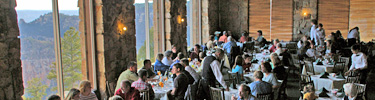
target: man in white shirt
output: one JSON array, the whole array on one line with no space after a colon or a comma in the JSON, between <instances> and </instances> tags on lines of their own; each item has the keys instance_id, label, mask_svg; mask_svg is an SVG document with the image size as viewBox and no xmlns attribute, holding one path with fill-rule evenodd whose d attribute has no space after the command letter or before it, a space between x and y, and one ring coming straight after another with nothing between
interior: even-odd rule
<instances>
[{"instance_id":1,"label":"man in white shirt","mask_svg":"<svg viewBox=\"0 0 375 100\"><path fill-rule=\"evenodd\" d=\"M357 27L355 27L349 31L348 34L347 38L348 40L348 46L351 46L357 43L358 40L359 42L359 28Z\"/></svg>"},{"instance_id":2,"label":"man in white shirt","mask_svg":"<svg viewBox=\"0 0 375 100\"><path fill-rule=\"evenodd\" d=\"M219 62L223 59L224 55L224 51L221 49L216 49L216 51L214 55L205 57L203 64L203 69L201 73L202 75L202 79L201 83L203 87L204 91L204 95L205 94L207 98L204 99L211 100L209 95L210 95L209 89L210 87L208 86L215 87L216 87L216 81L220 83L220 85L227 89L228 91L229 89L229 88L226 84L224 80L223 74L222 74L220 69L221 63Z\"/></svg>"},{"instance_id":3,"label":"man in white shirt","mask_svg":"<svg viewBox=\"0 0 375 100\"><path fill-rule=\"evenodd\" d=\"M352 51L353 55L351 56L352 60L352 65L351 65L349 70L362 70L367 68L367 58L365 54L361 52L360 51L360 46L358 45L353 45L352 47Z\"/></svg>"},{"instance_id":4,"label":"man in white shirt","mask_svg":"<svg viewBox=\"0 0 375 100\"><path fill-rule=\"evenodd\" d=\"M348 75L350 71L353 71L361 73L360 79L361 83L362 83L366 81L367 71L368 70L364 70L367 68L367 59L366 55L361 52L360 51L360 45L356 44L352 46L351 50L353 54L351 57L352 61L352 65L350 67L349 71L344 74Z\"/></svg>"},{"instance_id":5,"label":"man in white shirt","mask_svg":"<svg viewBox=\"0 0 375 100\"><path fill-rule=\"evenodd\" d=\"M185 70L190 73L193 78L194 78L195 82L197 82L200 78L200 77L194 69L190 66L189 65L189 60L185 58L181 60L180 63L181 64L184 66L185 66Z\"/></svg>"},{"instance_id":6,"label":"man in white shirt","mask_svg":"<svg viewBox=\"0 0 375 100\"><path fill-rule=\"evenodd\" d=\"M317 39L317 20L313 19L311 22L312 28L311 26L310 35L310 39L315 42Z\"/></svg>"}]
</instances>

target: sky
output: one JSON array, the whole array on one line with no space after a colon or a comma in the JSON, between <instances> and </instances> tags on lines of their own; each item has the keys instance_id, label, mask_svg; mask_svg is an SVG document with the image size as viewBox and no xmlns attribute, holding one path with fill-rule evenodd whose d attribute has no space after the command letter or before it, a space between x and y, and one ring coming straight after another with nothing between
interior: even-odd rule
<instances>
[{"instance_id":1,"label":"sky","mask_svg":"<svg viewBox=\"0 0 375 100\"><path fill-rule=\"evenodd\" d=\"M52 10L52 0L16 0L17 4L16 10ZM77 4L78 2L78 0L58 0L59 6L59 10L78 10ZM143 3L146 1L144 0L135 0L135 3ZM148 0L152 2L154 0Z\"/></svg>"}]
</instances>

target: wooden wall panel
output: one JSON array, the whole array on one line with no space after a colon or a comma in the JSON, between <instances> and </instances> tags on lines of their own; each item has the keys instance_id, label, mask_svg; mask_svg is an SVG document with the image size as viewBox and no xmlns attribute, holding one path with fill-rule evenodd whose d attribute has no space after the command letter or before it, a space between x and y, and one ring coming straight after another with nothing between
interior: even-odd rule
<instances>
[{"instance_id":1,"label":"wooden wall panel","mask_svg":"<svg viewBox=\"0 0 375 100\"><path fill-rule=\"evenodd\" d=\"M286 41L290 41L292 38L293 30L293 0L272 0L272 7L271 32L271 39L277 39Z\"/></svg>"},{"instance_id":2,"label":"wooden wall panel","mask_svg":"<svg viewBox=\"0 0 375 100\"><path fill-rule=\"evenodd\" d=\"M370 41L375 38L375 1L373 0L350 0L350 18L349 23L350 29L357 26L359 27L360 35L361 40L366 42Z\"/></svg>"},{"instance_id":3,"label":"wooden wall panel","mask_svg":"<svg viewBox=\"0 0 375 100\"><path fill-rule=\"evenodd\" d=\"M262 30L263 31L263 35L268 41L270 38L270 0L250 0L249 7L249 28L250 36L256 38L257 38L257 36L256 34L258 30Z\"/></svg>"},{"instance_id":4,"label":"wooden wall panel","mask_svg":"<svg viewBox=\"0 0 375 100\"><path fill-rule=\"evenodd\" d=\"M340 30L343 36L346 38L349 27L349 0L319 0L318 3L318 23L322 23L325 30L326 36L328 36L331 32L335 32L338 30Z\"/></svg>"}]
</instances>

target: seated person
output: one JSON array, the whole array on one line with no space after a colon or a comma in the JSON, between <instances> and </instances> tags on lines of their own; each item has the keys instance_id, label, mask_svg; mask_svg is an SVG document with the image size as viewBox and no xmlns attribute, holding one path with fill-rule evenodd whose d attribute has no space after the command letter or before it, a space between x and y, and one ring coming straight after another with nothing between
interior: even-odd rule
<instances>
[{"instance_id":1,"label":"seated person","mask_svg":"<svg viewBox=\"0 0 375 100\"><path fill-rule=\"evenodd\" d=\"M224 31L222 36L220 37L218 41L221 42L225 43L229 41L227 41L228 33L225 31Z\"/></svg>"},{"instance_id":2,"label":"seated person","mask_svg":"<svg viewBox=\"0 0 375 100\"><path fill-rule=\"evenodd\" d=\"M177 75L178 76L174 79L173 84L173 89L167 93L168 97L169 100L183 100L185 95L185 93L188 87L188 82L185 81L188 80L187 74L186 76L182 71L184 68L181 64L178 63L174 65L172 69L172 73Z\"/></svg>"},{"instance_id":3,"label":"seated person","mask_svg":"<svg viewBox=\"0 0 375 100\"><path fill-rule=\"evenodd\" d=\"M124 80L128 80L133 82L138 80L137 69L137 63L135 61L131 61L131 63L130 61L127 67L129 68L127 70L121 73L118 79L117 84L115 90L119 89L121 86L121 82Z\"/></svg>"},{"instance_id":4,"label":"seated person","mask_svg":"<svg viewBox=\"0 0 375 100\"><path fill-rule=\"evenodd\" d=\"M80 96L80 100L98 100L97 96L96 95L91 89L92 89L91 84L91 82L87 80L83 80L85 81L81 81L79 85L80 93L79 98Z\"/></svg>"},{"instance_id":5,"label":"seated person","mask_svg":"<svg viewBox=\"0 0 375 100\"><path fill-rule=\"evenodd\" d=\"M250 84L249 86L251 90L251 94L254 96L256 96L258 94L265 94L272 93L272 84L262 81L263 75L264 74L260 71L256 71L254 74L255 81Z\"/></svg>"},{"instance_id":6,"label":"seated person","mask_svg":"<svg viewBox=\"0 0 375 100\"><path fill-rule=\"evenodd\" d=\"M124 100L122 97L118 95L115 95L111 97L110 96L109 100Z\"/></svg>"},{"instance_id":7,"label":"seated person","mask_svg":"<svg viewBox=\"0 0 375 100\"><path fill-rule=\"evenodd\" d=\"M195 82L197 82L200 78L199 74L197 74L197 73L193 68L189 66L189 60L185 58L181 60L180 65L181 63L184 67L185 65L185 69L188 73L189 71L189 74L193 77Z\"/></svg>"},{"instance_id":8,"label":"seated person","mask_svg":"<svg viewBox=\"0 0 375 100\"><path fill-rule=\"evenodd\" d=\"M166 65L170 66L173 62L172 55L173 57L173 52L169 50L167 51L165 51L164 55L165 55L163 59L162 58L162 62L165 66Z\"/></svg>"},{"instance_id":9,"label":"seated person","mask_svg":"<svg viewBox=\"0 0 375 100\"><path fill-rule=\"evenodd\" d=\"M303 92L304 96L303 95L303 100L314 100L318 98L315 94L315 90L313 86L311 85L306 85L304 88Z\"/></svg>"},{"instance_id":10,"label":"seated person","mask_svg":"<svg viewBox=\"0 0 375 100\"><path fill-rule=\"evenodd\" d=\"M304 46L304 42L308 41L307 36L305 35L301 38L302 39L298 41L297 46L298 48L302 48Z\"/></svg>"},{"instance_id":11,"label":"seated person","mask_svg":"<svg viewBox=\"0 0 375 100\"><path fill-rule=\"evenodd\" d=\"M312 44L310 44L310 46L307 51L306 53L307 57L314 58L317 56L317 51L316 53L315 46Z\"/></svg>"},{"instance_id":12,"label":"seated person","mask_svg":"<svg viewBox=\"0 0 375 100\"><path fill-rule=\"evenodd\" d=\"M304 46L303 47L298 49L297 54L299 56L299 60L303 60L306 56L307 57L306 53L308 49L309 48L311 43L307 41L302 43L304 43Z\"/></svg>"},{"instance_id":13,"label":"seated person","mask_svg":"<svg viewBox=\"0 0 375 100\"><path fill-rule=\"evenodd\" d=\"M281 53L283 53L282 45L283 44L279 43L276 45L276 49L275 52L277 55L281 55Z\"/></svg>"},{"instance_id":14,"label":"seated person","mask_svg":"<svg viewBox=\"0 0 375 100\"><path fill-rule=\"evenodd\" d=\"M285 78L285 76L287 73L286 74L285 69L281 61L277 55L276 53L272 53L270 57L271 61L271 65L273 69L272 72L275 73L275 74L277 78L277 79L281 79L281 80Z\"/></svg>"},{"instance_id":15,"label":"seated person","mask_svg":"<svg viewBox=\"0 0 375 100\"><path fill-rule=\"evenodd\" d=\"M230 52L232 47L233 47L237 46L235 42L233 41L231 36L228 37L228 42L223 45L223 50L224 48L225 53L229 54L232 52Z\"/></svg>"},{"instance_id":16,"label":"seated person","mask_svg":"<svg viewBox=\"0 0 375 100\"><path fill-rule=\"evenodd\" d=\"M232 96L231 100L256 100L256 97L250 94L251 92L250 87L246 86L245 84L241 84L238 90L239 90L238 95L240 96L236 97Z\"/></svg>"},{"instance_id":17,"label":"seated person","mask_svg":"<svg viewBox=\"0 0 375 100\"><path fill-rule=\"evenodd\" d=\"M273 44L269 49L270 52L275 52L276 51L276 47L279 42L279 39L275 39L273 42ZM281 46L280 45L280 47L281 47Z\"/></svg>"},{"instance_id":18,"label":"seated person","mask_svg":"<svg viewBox=\"0 0 375 100\"><path fill-rule=\"evenodd\" d=\"M237 73L238 71L238 75L239 73L242 77L243 75L243 69L242 65L243 59L241 56L242 55L238 55L237 57L236 55L234 66L231 68L233 68L231 72L233 73Z\"/></svg>"},{"instance_id":19,"label":"seated person","mask_svg":"<svg viewBox=\"0 0 375 100\"><path fill-rule=\"evenodd\" d=\"M343 85L345 96L342 100L364 100L360 97L357 97L357 89L353 83L347 83Z\"/></svg>"},{"instance_id":20,"label":"seated person","mask_svg":"<svg viewBox=\"0 0 375 100\"><path fill-rule=\"evenodd\" d=\"M267 62L263 62L261 65L261 69L264 74L264 77L261 79L265 82L269 82L268 83L272 84L272 88L275 89L279 87L279 85L276 77L272 71L271 65Z\"/></svg>"},{"instance_id":21,"label":"seated person","mask_svg":"<svg viewBox=\"0 0 375 100\"><path fill-rule=\"evenodd\" d=\"M139 79L131 84L131 87L133 87L138 90L144 90L148 89L151 100L153 100L154 96L154 92L151 85L150 84L146 82L147 78L147 71L143 69L142 68L139 72Z\"/></svg>"},{"instance_id":22,"label":"seated person","mask_svg":"<svg viewBox=\"0 0 375 100\"><path fill-rule=\"evenodd\" d=\"M190 60L199 59L200 47L199 43L198 45L197 43L194 47L194 52L191 53L189 57L192 59Z\"/></svg>"},{"instance_id":23,"label":"seated person","mask_svg":"<svg viewBox=\"0 0 375 100\"><path fill-rule=\"evenodd\" d=\"M219 31L215 31L214 35L215 33L214 41L218 41L220 37L221 32Z\"/></svg>"},{"instance_id":24,"label":"seated person","mask_svg":"<svg viewBox=\"0 0 375 100\"><path fill-rule=\"evenodd\" d=\"M214 48L214 36L212 35L210 35L210 39L209 40L206 44L207 49L210 50Z\"/></svg>"},{"instance_id":25,"label":"seated person","mask_svg":"<svg viewBox=\"0 0 375 100\"><path fill-rule=\"evenodd\" d=\"M246 72L250 72L251 63L252 57L248 55L245 54L244 57L244 64L243 62L242 66L245 71Z\"/></svg>"},{"instance_id":26,"label":"seated person","mask_svg":"<svg viewBox=\"0 0 375 100\"><path fill-rule=\"evenodd\" d=\"M327 40L326 45L326 49L325 53L327 56L327 54L331 55L336 53L336 49L333 45L333 44L332 40Z\"/></svg>"},{"instance_id":27,"label":"seated person","mask_svg":"<svg viewBox=\"0 0 375 100\"><path fill-rule=\"evenodd\" d=\"M47 99L48 100L61 100L61 97L59 95L53 94L54 95L50 95ZM78 100L78 99L77 98L77 100Z\"/></svg>"},{"instance_id":28,"label":"seated person","mask_svg":"<svg viewBox=\"0 0 375 100\"><path fill-rule=\"evenodd\" d=\"M184 55L180 52L179 51L178 55L175 60L170 66L170 69L172 69L174 64L179 63L182 61L180 60L184 58Z\"/></svg>"},{"instance_id":29,"label":"seated person","mask_svg":"<svg viewBox=\"0 0 375 100\"><path fill-rule=\"evenodd\" d=\"M169 66L162 63L161 61L163 58L163 54L159 53L156 58L156 60L154 64L154 70L155 74L159 71L162 73L160 74L164 74L166 70L167 71L169 67Z\"/></svg>"},{"instance_id":30,"label":"seated person","mask_svg":"<svg viewBox=\"0 0 375 100\"><path fill-rule=\"evenodd\" d=\"M262 47L267 43L267 40L263 37L262 32L263 31L259 30L257 32L258 36L255 42L256 45Z\"/></svg>"},{"instance_id":31,"label":"seated person","mask_svg":"<svg viewBox=\"0 0 375 100\"><path fill-rule=\"evenodd\" d=\"M241 38L240 39L240 43L244 43L248 40L249 34L250 33L244 32L243 31Z\"/></svg>"},{"instance_id":32,"label":"seated person","mask_svg":"<svg viewBox=\"0 0 375 100\"><path fill-rule=\"evenodd\" d=\"M136 89L133 87L131 87L131 82L127 80L123 80L122 82L121 80L121 88L117 89L117 90L114 95L118 95L122 97L125 100L141 100L140 96L140 92Z\"/></svg>"},{"instance_id":33,"label":"seated person","mask_svg":"<svg viewBox=\"0 0 375 100\"><path fill-rule=\"evenodd\" d=\"M144 60L143 64L144 62L144 67L140 68L146 70L147 72L147 78L150 78L147 80L149 80L153 79L156 75L151 66L151 61L148 59Z\"/></svg>"},{"instance_id":34,"label":"seated person","mask_svg":"<svg viewBox=\"0 0 375 100\"><path fill-rule=\"evenodd\" d=\"M66 100L79 100L80 98L79 93L80 95L80 90L76 89L77 88L74 88L70 89L70 90L66 98Z\"/></svg>"}]
</instances>

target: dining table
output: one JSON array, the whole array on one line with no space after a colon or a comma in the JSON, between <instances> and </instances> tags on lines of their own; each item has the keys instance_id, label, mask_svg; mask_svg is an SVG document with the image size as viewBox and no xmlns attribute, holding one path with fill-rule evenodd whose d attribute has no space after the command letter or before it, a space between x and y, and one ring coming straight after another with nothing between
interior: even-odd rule
<instances>
[{"instance_id":1,"label":"dining table","mask_svg":"<svg viewBox=\"0 0 375 100\"><path fill-rule=\"evenodd\" d=\"M333 72L334 64L331 64L323 63L323 65L318 65L317 62L314 62L313 64L315 73L318 73L319 74L324 72L331 73Z\"/></svg>"},{"instance_id":2,"label":"dining table","mask_svg":"<svg viewBox=\"0 0 375 100\"><path fill-rule=\"evenodd\" d=\"M167 92L173 89L173 80L172 78L168 78L168 79L162 82L163 83L163 87L159 85L159 82L161 81L151 82L147 82L150 83L152 85L155 95L155 99L166 100L167 100L168 96L167 98ZM160 79L160 76L157 76L153 79ZM164 77L161 79L163 80L166 78Z\"/></svg>"},{"instance_id":3,"label":"dining table","mask_svg":"<svg viewBox=\"0 0 375 100\"><path fill-rule=\"evenodd\" d=\"M321 75L313 75L312 74L311 79L313 82L316 90L322 89L323 87L330 90L335 89L341 89L345 83L345 79L339 78L334 77L334 73L329 73L331 74L327 77L329 78L320 78Z\"/></svg>"}]
</instances>

